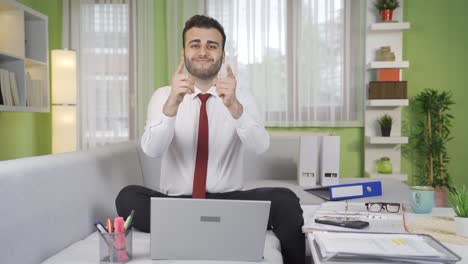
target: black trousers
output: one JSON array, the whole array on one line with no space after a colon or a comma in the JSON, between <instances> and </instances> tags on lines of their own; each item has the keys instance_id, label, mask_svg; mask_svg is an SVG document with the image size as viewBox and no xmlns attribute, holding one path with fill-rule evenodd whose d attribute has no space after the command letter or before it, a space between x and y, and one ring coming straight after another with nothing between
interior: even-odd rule
<instances>
[{"instance_id":1,"label":"black trousers","mask_svg":"<svg viewBox=\"0 0 468 264\"><path fill-rule=\"evenodd\" d=\"M253 190L238 191L223 193L207 193L206 198L211 199L253 200L258 200L271 201L270 213L268 223L268 229L272 230L278 238L280 242L284 263L291 264L305 264L305 237L301 229L303 225L303 221L302 210L299 203L299 198L290 190L286 188L258 188ZM131 210L135 209L133 221L133 227L144 232L150 232L150 197L157 197L191 198L191 196L170 196L142 186L134 185L130 185L121 190L116 199L116 206L118 215L125 218L129 215Z\"/></svg>"}]
</instances>

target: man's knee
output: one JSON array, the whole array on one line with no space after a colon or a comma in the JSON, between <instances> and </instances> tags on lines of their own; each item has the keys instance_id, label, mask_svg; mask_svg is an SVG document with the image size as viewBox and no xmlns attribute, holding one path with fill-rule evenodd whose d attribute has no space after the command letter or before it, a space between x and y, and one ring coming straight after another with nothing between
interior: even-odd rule
<instances>
[{"instance_id":1,"label":"man's knee","mask_svg":"<svg viewBox=\"0 0 468 264\"><path fill-rule=\"evenodd\" d=\"M115 203L118 215L122 216L128 214L129 214L129 212L132 208L131 203L135 198L137 191L140 186L136 185L128 185L120 190L115 200Z\"/></svg>"},{"instance_id":2,"label":"man's knee","mask_svg":"<svg viewBox=\"0 0 468 264\"><path fill-rule=\"evenodd\" d=\"M274 199L285 201L289 201L297 203L299 203L299 199L295 193L291 190L287 188L281 187L277 187L279 188L274 188L273 193Z\"/></svg>"},{"instance_id":3,"label":"man's knee","mask_svg":"<svg viewBox=\"0 0 468 264\"><path fill-rule=\"evenodd\" d=\"M140 186L136 185L128 185L120 190L116 198L116 203L125 201L129 200L127 199L134 196L137 190Z\"/></svg>"}]
</instances>

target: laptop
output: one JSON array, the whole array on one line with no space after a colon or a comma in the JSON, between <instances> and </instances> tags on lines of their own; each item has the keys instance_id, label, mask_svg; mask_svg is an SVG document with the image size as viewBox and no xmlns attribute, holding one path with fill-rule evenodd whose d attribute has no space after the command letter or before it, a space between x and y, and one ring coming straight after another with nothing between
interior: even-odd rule
<instances>
[{"instance_id":1,"label":"laptop","mask_svg":"<svg viewBox=\"0 0 468 264\"><path fill-rule=\"evenodd\" d=\"M229 200L202 199L160 198L152 197L151 202L151 216L150 253L151 259L166 260L213 260L236 261L248 261L257 262L262 261L270 206L271 201Z\"/></svg>"}]
</instances>

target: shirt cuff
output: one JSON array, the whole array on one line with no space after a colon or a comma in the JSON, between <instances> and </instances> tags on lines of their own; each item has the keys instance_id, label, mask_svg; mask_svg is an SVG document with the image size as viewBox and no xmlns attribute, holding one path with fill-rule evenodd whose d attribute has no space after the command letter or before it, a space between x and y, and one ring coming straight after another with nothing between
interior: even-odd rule
<instances>
[{"instance_id":1,"label":"shirt cuff","mask_svg":"<svg viewBox=\"0 0 468 264\"><path fill-rule=\"evenodd\" d=\"M241 116L237 119L234 119L233 117L234 123L235 128L244 128L251 124L255 124L255 121L250 116L249 114L244 111Z\"/></svg>"},{"instance_id":2,"label":"shirt cuff","mask_svg":"<svg viewBox=\"0 0 468 264\"><path fill-rule=\"evenodd\" d=\"M152 128L159 125L173 126L175 122L176 117L174 116L172 117L166 116L163 112L162 115L159 119L150 121L149 120L147 126L150 128Z\"/></svg>"}]
</instances>

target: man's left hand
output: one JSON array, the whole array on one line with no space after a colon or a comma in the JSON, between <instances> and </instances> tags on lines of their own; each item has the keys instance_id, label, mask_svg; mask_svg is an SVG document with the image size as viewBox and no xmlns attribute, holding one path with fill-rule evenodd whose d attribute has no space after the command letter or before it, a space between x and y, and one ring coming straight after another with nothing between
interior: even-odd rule
<instances>
[{"instance_id":1,"label":"man's left hand","mask_svg":"<svg viewBox=\"0 0 468 264\"><path fill-rule=\"evenodd\" d=\"M228 109L233 117L233 118L238 119L242 115L243 111L243 107L237 99L236 94L236 90L237 82L235 77L229 64L226 66L227 72L227 76L224 78L217 78L213 80L213 85L217 87L217 92L220 97L223 101L223 103Z\"/></svg>"}]
</instances>

